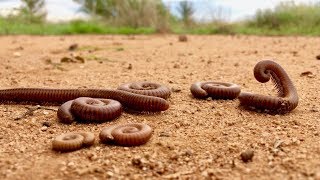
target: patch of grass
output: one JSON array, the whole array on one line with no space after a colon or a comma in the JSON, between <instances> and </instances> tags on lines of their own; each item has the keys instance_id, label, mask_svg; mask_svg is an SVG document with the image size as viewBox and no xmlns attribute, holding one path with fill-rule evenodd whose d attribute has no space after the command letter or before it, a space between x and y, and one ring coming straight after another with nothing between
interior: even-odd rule
<instances>
[{"instance_id":1,"label":"patch of grass","mask_svg":"<svg viewBox=\"0 0 320 180\"><path fill-rule=\"evenodd\" d=\"M253 18L242 22L229 23L218 21L207 23L193 23L190 27L184 25L182 21L167 13L170 13L161 6L158 7L160 1L152 3L146 3L150 1L145 0L139 4L126 4L122 7L121 14L116 21L106 21L106 19L98 18L88 21L73 21L65 23L48 23L24 21L22 17L14 17L0 18L0 35L13 35L17 34L38 35L52 35L75 34L122 34L126 35L135 34L151 34L159 32L170 32L178 34L225 34L268 35L311 35L315 36L320 35L320 4L301 4L297 5L292 2L286 3L280 3L275 9L259 10ZM134 5L136 9L128 14L126 9ZM159 8L163 11L156 12L153 8ZM130 1L121 1L121 3L126 3ZM120 48L115 50L122 51ZM140 18L142 15L145 19ZM147 9L139 9L143 7ZM135 0L131 2L136 2Z\"/></svg>"},{"instance_id":2,"label":"patch of grass","mask_svg":"<svg viewBox=\"0 0 320 180\"><path fill-rule=\"evenodd\" d=\"M238 27L237 32L244 34L270 35L320 35L320 4L300 4L298 5L292 2L285 3L280 3L274 10L269 9L257 12L254 18L245 22Z\"/></svg>"},{"instance_id":3,"label":"patch of grass","mask_svg":"<svg viewBox=\"0 0 320 180\"><path fill-rule=\"evenodd\" d=\"M61 23L57 24L51 23L27 23L0 18L0 35L14 35L18 34L37 35L50 35L73 34L126 34L124 35L133 34L150 34L155 32L155 29L151 28L146 28L142 27L138 28L126 27L110 27L105 24L93 21L73 21L69 23Z\"/></svg>"}]
</instances>

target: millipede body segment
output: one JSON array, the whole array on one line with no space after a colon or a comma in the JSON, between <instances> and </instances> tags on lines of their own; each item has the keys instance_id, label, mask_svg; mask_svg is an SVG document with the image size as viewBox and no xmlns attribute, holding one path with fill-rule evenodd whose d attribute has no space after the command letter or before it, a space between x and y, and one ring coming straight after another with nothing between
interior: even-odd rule
<instances>
[{"instance_id":1,"label":"millipede body segment","mask_svg":"<svg viewBox=\"0 0 320 180\"><path fill-rule=\"evenodd\" d=\"M89 132L70 132L68 133L62 134L56 137L52 142L52 149L58 151L65 152L78 150L82 148L83 147L88 147L94 144L95 138L94 134Z\"/></svg>"},{"instance_id":2,"label":"millipede body segment","mask_svg":"<svg viewBox=\"0 0 320 180\"><path fill-rule=\"evenodd\" d=\"M280 65L273 61L269 60L266 60L258 62L254 68L254 75L257 80L262 83L268 82L271 78L278 92L278 96L276 97L251 93L247 92L241 92L239 96L240 104L246 106L254 107L260 109L264 109L281 114L289 112L296 108L299 100L298 95L296 89L288 75L284 69Z\"/></svg>"},{"instance_id":3,"label":"millipede body segment","mask_svg":"<svg viewBox=\"0 0 320 180\"><path fill-rule=\"evenodd\" d=\"M106 143L114 143L118 145L125 146L136 146L144 144L149 140L152 134L152 128L149 126L145 124L139 123L127 123L129 124L118 125L114 125L109 127L103 128L99 135L100 139L101 142Z\"/></svg>"},{"instance_id":4,"label":"millipede body segment","mask_svg":"<svg viewBox=\"0 0 320 180\"><path fill-rule=\"evenodd\" d=\"M233 99L237 98L241 90L239 85L231 83L219 82L210 81L206 82L195 82L195 83L191 85L190 90L193 96L197 98L204 98L211 97L214 99Z\"/></svg>"}]
</instances>

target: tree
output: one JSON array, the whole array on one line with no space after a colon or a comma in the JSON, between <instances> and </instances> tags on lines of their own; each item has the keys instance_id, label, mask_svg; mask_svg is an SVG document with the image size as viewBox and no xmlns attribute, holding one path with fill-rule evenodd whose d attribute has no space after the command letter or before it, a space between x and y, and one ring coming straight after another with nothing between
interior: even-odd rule
<instances>
[{"instance_id":1,"label":"tree","mask_svg":"<svg viewBox=\"0 0 320 180\"><path fill-rule=\"evenodd\" d=\"M76 2L82 5L81 10L96 17L97 16L105 17L106 18L110 18L114 16L115 14L115 8L117 1L118 0L73 0Z\"/></svg>"},{"instance_id":2,"label":"tree","mask_svg":"<svg viewBox=\"0 0 320 180\"><path fill-rule=\"evenodd\" d=\"M82 10L96 17L100 17L102 18L112 25L127 26L136 28L139 27L154 27L160 31L167 31L168 27L168 18L170 13L161 0L73 0L82 6L81 10Z\"/></svg>"},{"instance_id":3,"label":"tree","mask_svg":"<svg viewBox=\"0 0 320 180\"><path fill-rule=\"evenodd\" d=\"M184 25L188 27L192 25L194 21L192 17L195 11L194 7L192 2L185 0L186 1L181 1L179 4L178 8L177 9L180 14L182 20L184 24Z\"/></svg>"},{"instance_id":4,"label":"tree","mask_svg":"<svg viewBox=\"0 0 320 180\"><path fill-rule=\"evenodd\" d=\"M18 17L19 15L24 21L31 22L43 22L45 19L47 14L45 8L45 0L21 0L23 4L22 8L19 11Z\"/></svg>"}]
</instances>

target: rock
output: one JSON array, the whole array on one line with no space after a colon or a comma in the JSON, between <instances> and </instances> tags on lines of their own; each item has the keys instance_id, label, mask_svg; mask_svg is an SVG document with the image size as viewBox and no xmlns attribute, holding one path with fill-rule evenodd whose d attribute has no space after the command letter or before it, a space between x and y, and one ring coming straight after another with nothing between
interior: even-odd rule
<instances>
[{"instance_id":1,"label":"rock","mask_svg":"<svg viewBox=\"0 0 320 180\"><path fill-rule=\"evenodd\" d=\"M66 57L62 57L60 60L61 63L65 63L74 62L72 58Z\"/></svg>"},{"instance_id":2,"label":"rock","mask_svg":"<svg viewBox=\"0 0 320 180\"><path fill-rule=\"evenodd\" d=\"M79 56L75 56L74 59L79 62L81 63L85 63L85 59L83 57Z\"/></svg>"},{"instance_id":3,"label":"rock","mask_svg":"<svg viewBox=\"0 0 320 180\"><path fill-rule=\"evenodd\" d=\"M21 53L19 52L14 52L13 55L15 57L21 57Z\"/></svg>"},{"instance_id":4,"label":"rock","mask_svg":"<svg viewBox=\"0 0 320 180\"><path fill-rule=\"evenodd\" d=\"M320 60L320 54L315 57L317 58L315 59Z\"/></svg>"},{"instance_id":5,"label":"rock","mask_svg":"<svg viewBox=\"0 0 320 180\"><path fill-rule=\"evenodd\" d=\"M187 42L188 40L188 39L186 35L179 35L178 39L180 43L181 42Z\"/></svg>"},{"instance_id":6,"label":"rock","mask_svg":"<svg viewBox=\"0 0 320 180\"><path fill-rule=\"evenodd\" d=\"M302 72L300 75L300 77L304 77L305 76L310 78L314 78L315 77L315 73L314 75L311 71L304 71L306 72Z\"/></svg>"},{"instance_id":7,"label":"rock","mask_svg":"<svg viewBox=\"0 0 320 180\"><path fill-rule=\"evenodd\" d=\"M71 44L68 49L70 50L68 51L73 51L77 49L78 49L78 44L76 43L72 44Z\"/></svg>"},{"instance_id":8,"label":"rock","mask_svg":"<svg viewBox=\"0 0 320 180\"><path fill-rule=\"evenodd\" d=\"M49 128L47 126L43 126L43 128L42 126L40 130L44 132L45 131Z\"/></svg>"},{"instance_id":9,"label":"rock","mask_svg":"<svg viewBox=\"0 0 320 180\"><path fill-rule=\"evenodd\" d=\"M247 149L247 150L241 153L240 156L243 162L247 162L252 161L252 159L254 155L254 151L251 149Z\"/></svg>"},{"instance_id":10,"label":"rock","mask_svg":"<svg viewBox=\"0 0 320 180\"><path fill-rule=\"evenodd\" d=\"M127 69L131 70L133 67L131 63L130 63Z\"/></svg>"},{"instance_id":11,"label":"rock","mask_svg":"<svg viewBox=\"0 0 320 180\"><path fill-rule=\"evenodd\" d=\"M172 67L176 69L180 68L180 65L176 64Z\"/></svg>"},{"instance_id":12,"label":"rock","mask_svg":"<svg viewBox=\"0 0 320 180\"><path fill-rule=\"evenodd\" d=\"M48 121L45 121L41 124L46 127L50 127L52 124L52 123Z\"/></svg>"},{"instance_id":13,"label":"rock","mask_svg":"<svg viewBox=\"0 0 320 180\"><path fill-rule=\"evenodd\" d=\"M181 89L180 88L172 87L171 90L173 92L181 92Z\"/></svg>"}]
</instances>

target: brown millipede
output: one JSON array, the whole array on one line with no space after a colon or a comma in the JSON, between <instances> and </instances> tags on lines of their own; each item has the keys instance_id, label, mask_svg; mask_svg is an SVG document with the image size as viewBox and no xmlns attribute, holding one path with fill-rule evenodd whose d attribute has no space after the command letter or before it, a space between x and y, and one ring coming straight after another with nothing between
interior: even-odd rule
<instances>
[{"instance_id":1,"label":"brown millipede","mask_svg":"<svg viewBox=\"0 0 320 180\"><path fill-rule=\"evenodd\" d=\"M296 89L288 75L284 69L280 65L273 61L269 60L265 60L257 63L254 69L254 76L259 82L263 83L267 82L271 79L275 85L278 92L278 97L275 97L245 92L240 93L239 98L241 105L253 107L260 109L264 109L283 114L291 111L297 107L299 99Z\"/></svg>"},{"instance_id":2,"label":"brown millipede","mask_svg":"<svg viewBox=\"0 0 320 180\"><path fill-rule=\"evenodd\" d=\"M214 99L235 99L239 94L241 90L239 85L231 83L219 82L210 81L206 82L195 82L195 83L191 85L190 90L193 96L197 98L204 98L211 97Z\"/></svg>"},{"instance_id":3,"label":"brown millipede","mask_svg":"<svg viewBox=\"0 0 320 180\"><path fill-rule=\"evenodd\" d=\"M64 123L71 123L76 119L83 122L102 122L114 119L121 115L122 111L122 107L120 103L117 101L110 99L97 99L85 97L81 97L74 100L69 101L61 105L59 109L57 114L60 121Z\"/></svg>"},{"instance_id":4,"label":"brown millipede","mask_svg":"<svg viewBox=\"0 0 320 180\"><path fill-rule=\"evenodd\" d=\"M62 109L67 109L72 102L68 102L67 101L75 99L81 97L86 97L108 99L112 99L120 102L124 106L134 110L141 111L149 111L154 112L167 110L169 106L168 102L164 98L152 96L155 91L150 88L148 89L153 92L151 94L143 95L149 90L145 89L144 91L135 91L135 93L130 92L123 90L96 89L56 89L34 88L17 88L15 89L10 89L0 90L0 101L28 102L45 103L60 103L67 102L66 104L63 105ZM67 113L62 116L67 117L64 122L72 122L72 118ZM158 85L156 89L160 89L163 95L165 87ZM146 84L153 85L156 83L152 83L145 82ZM162 97L168 97L171 96L167 94ZM143 86L143 82L139 84ZM138 85L132 87L138 87Z\"/></svg>"},{"instance_id":5,"label":"brown millipede","mask_svg":"<svg viewBox=\"0 0 320 180\"><path fill-rule=\"evenodd\" d=\"M170 97L171 91L168 87L156 83L148 82L136 82L132 83L129 83L123 84L118 87L119 90L122 90L138 94L142 94L144 95L160 97L166 99Z\"/></svg>"},{"instance_id":6,"label":"brown millipede","mask_svg":"<svg viewBox=\"0 0 320 180\"><path fill-rule=\"evenodd\" d=\"M71 132L63 134L62 134L56 137L52 142L52 149L58 151L65 152L70 151L74 151L82 148L83 147L88 147L94 144L95 138L94 134L89 132Z\"/></svg>"},{"instance_id":7,"label":"brown millipede","mask_svg":"<svg viewBox=\"0 0 320 180\"><path fill-rule=\"evenodd\" d=\"M114 143L118 145L125 146L136 146L144 144L149 140L152 134L152 128L146 124L138 123L127 123L129 124L118 125L114 125L109 127L103 128L99 135L100 139L101 142L106 143Z\"/></svg>"}]
</instances>

